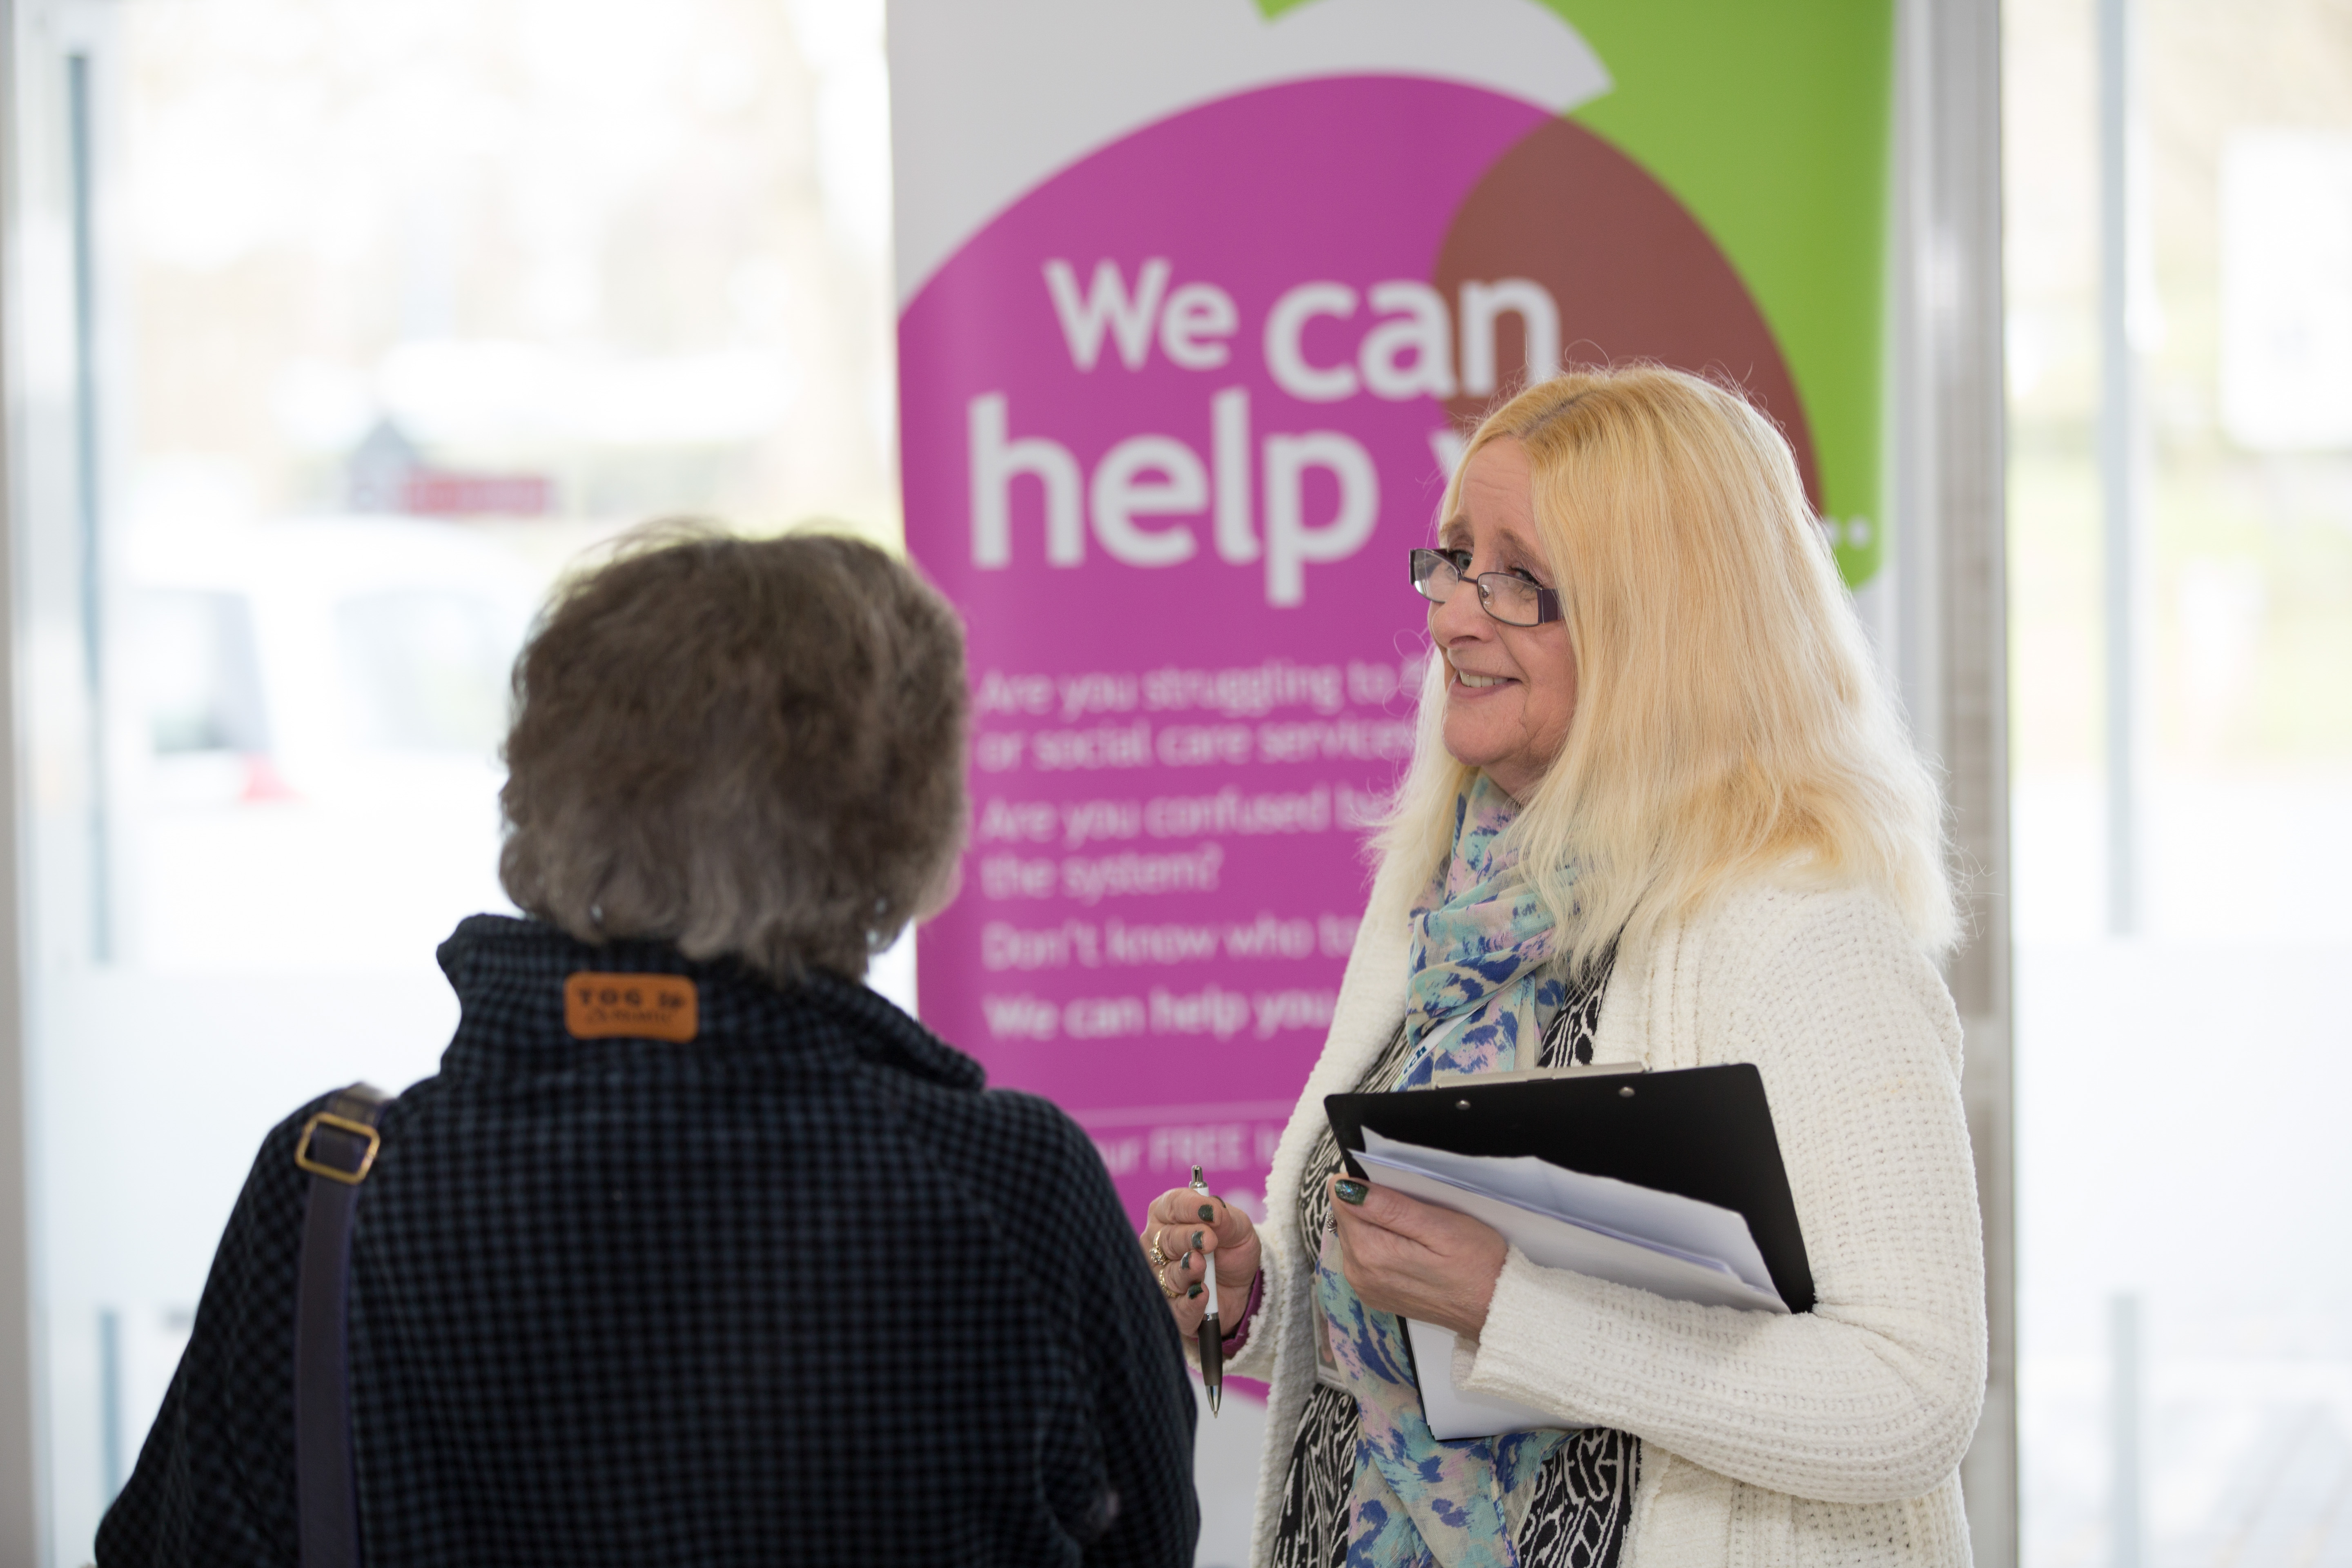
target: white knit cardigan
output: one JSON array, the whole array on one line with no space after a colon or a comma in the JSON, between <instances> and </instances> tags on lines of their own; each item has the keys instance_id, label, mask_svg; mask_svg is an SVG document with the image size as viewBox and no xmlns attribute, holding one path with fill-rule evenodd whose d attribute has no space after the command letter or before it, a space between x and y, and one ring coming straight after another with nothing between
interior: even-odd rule
<instances>
[{"instance_id":1,"label":"white knit cardigan","mask_svg":"<svg viewBox=\"0 0 2352 1568\"><path fill-rule=\"evenodd\" d=\"M1960 1091L1961 1040L1949 993L1887 902L1870 893L1754 887L1617 959L1598 1026L1596 1061L1639 1061L1654 1070L1752 1061L1764 1079L1815 1283L1815 1310L1790 1318L1688 1304L1533 1264L1514 1247L1498 1279L1481 1340L1457 1350L1455 1378L1464 1386L1639 1436L1643 1447L1622 1568L1959 1567L1970 1560L1957 1468L1976 1427L1987 1373L1980 1226ZM1288 1126L1268 1178L1262 1306L1229 1372L1271 1384L1268 1428L1257 1493L1254 1562L1268 1563L1297 1425L1315 1380L1308 1298L1314 1268L1296 1235L1299 1185L1328 1093L1349 1091L1401 1022L1408 983L1410 890L1385 872L1376 882L1325 1047Z\"/></svg>"}]
</instances>

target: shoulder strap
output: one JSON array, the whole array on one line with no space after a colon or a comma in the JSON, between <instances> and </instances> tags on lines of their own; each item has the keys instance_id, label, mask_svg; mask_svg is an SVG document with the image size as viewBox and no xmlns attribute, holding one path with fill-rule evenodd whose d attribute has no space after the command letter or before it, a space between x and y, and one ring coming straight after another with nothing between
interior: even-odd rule
<instances>
[{"instance_id":1,"label":"shoulder strap","mask_svg":"<svg viewBox=\"0 0 2352 1568\"><path fill-rule=\"evenodd\" d=\"M300 1568L361 1568L352 1431L347 1338L350 1242L359 1187L372 1170L380 1147L380 1119L396 1098L362 1082L341 1091L306 1122L297 1144L295 1163L310 1175L298 1276L294 1365L296 1464Z\"/></svg>"}]
</instances>

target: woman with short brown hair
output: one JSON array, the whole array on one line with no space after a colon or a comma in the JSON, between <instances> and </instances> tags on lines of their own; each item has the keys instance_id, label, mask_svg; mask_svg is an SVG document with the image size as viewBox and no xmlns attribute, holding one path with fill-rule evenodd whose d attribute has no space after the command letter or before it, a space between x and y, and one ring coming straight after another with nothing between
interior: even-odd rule
<instances>
[{"instance_id":1,"label":"woman with short brown hair","mask_svg":"<svg viewBox=\"0 0 2352 1568\"><path fill-rule=\"evenodd\" d=\"M868 955L947 897L964 828L962 638L950 609L905 567L856 541L806 535L759 542L676 531L641 542L560 593L517 663L501 877L526 918L472 917L439 950L463 1010L442 1068L381 1112L379 1154L362 1173L349 1240L348 1376L358 1539L373 1566L777 1563L1190 1563L1198 1519L1190 1479L1192 1408L1175 1335L1099 1161L1081 1130L1044 1100L982 1089L982 1069L858 983ZM322 1099L271 1132L228 1224L184 1355L133 1476L100 1531L107 1565L295 1564L309 1553L298 1496L296 1283L306 1220L297 1147ZM977 1222L1013 1193L1055 1224L1018 1242Z\"/></svg>"}]
</instances>

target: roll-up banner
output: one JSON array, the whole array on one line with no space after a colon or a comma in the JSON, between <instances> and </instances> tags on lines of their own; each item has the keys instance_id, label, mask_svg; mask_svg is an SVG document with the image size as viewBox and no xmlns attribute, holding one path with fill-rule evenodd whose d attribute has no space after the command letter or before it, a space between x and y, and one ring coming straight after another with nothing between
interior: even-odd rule
<instances>
[{"instance_id":1,"label":"roll-up banner","mask_svg":"<svg viewBox=\"0 0 2352 1568\"><path fill-rule=\"evenodd\" d=\"M906 537L910 553L966 618L972 696L972 832L958 902L920 931L917 972L925 1022L986 1064L992 1082L1049 1095L1088 1129L1131 1209L1201 1165L1217 1188L1249 1205L1328 1029L1369 883L1364 831L1409 755L1426 637L1405 553L1430 542L1447 469L1469 426L1510 389L1569 363L1651 359L1736 381L1782 426L1849 583L1867 581L1881 554L1892 0L889 0Z\"/></svg>"}]
</instances>

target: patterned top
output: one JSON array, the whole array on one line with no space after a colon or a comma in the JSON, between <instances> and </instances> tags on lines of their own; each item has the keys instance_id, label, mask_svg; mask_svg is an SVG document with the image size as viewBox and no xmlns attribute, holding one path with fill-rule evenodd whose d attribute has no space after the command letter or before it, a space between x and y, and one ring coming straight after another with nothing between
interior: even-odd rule
<instances>
[{"instance_id":1,"label":"patterned top","mask_svg":"<svg viewBox=\"0 0 2352 1568\"><path fill-rule=\"evenodd\" d=\"M691 963L650 942L588 948L538 922L478 916L440 950L463 1014L439 1073L405 1091L384 1118L383 1154L360 1193L352 1243L352 1368L362 1539L370 1568L654 1568L777 1563L1190 1565L1199 1525L1192 1469L1193 1408L1176 1331L1100 1161L1082 1130L1042 1099L983 1089L982 1069L861 984L818 972L786 990L726 963ZM133 1475L100 1530L97 1561L109 1568L239 1568L298 1563L291 1391L295 1274L307 1181L291 1161L296 1134L314 1101L269 1134L228 1222L184 1353ZM688 1045L567 1035L562 984L575 971L687 974L699 988L700 1034ZM1009 1252L989 1237L989 1216L1013 1201L1052 1219ZM1006 1265L1019 1269L1019 1322L998 1310Z\"/></svg>"},{"instance_id":2,"label":"patterned top","mask_svg":"<svg viewBox=\"0 0 2352 1568\"><path fill-rule=\"evenodd\" d=\"M1639 1440L1622 1432L1588 1429L1576 1433L1546 1458L1526 1495L1513 1498L1513 1545L1523 1568L1615 1568L1622 1547L1639 1467ZM1356 1399L1328 1367L1318 1364L1319 1382L1307 1397L1286 1473L1273 1561L1276 1568L1341 1568L1347 1560L1349 1508L1360 1417ZM1574 986L1541 1039L1537 1067L1590 1063L1612 962L1606 957L1583 982ZM1326 1126L1308 1154L1297 1216L1303 1257L1318 1257L1331 1222L1328 1178L1342 1169L1336 1138ZM1393 1090L1412 1053L1408 1031L1403 1027L1358 1081L1357 1093Z\"/></svg>"}]
</instances>

